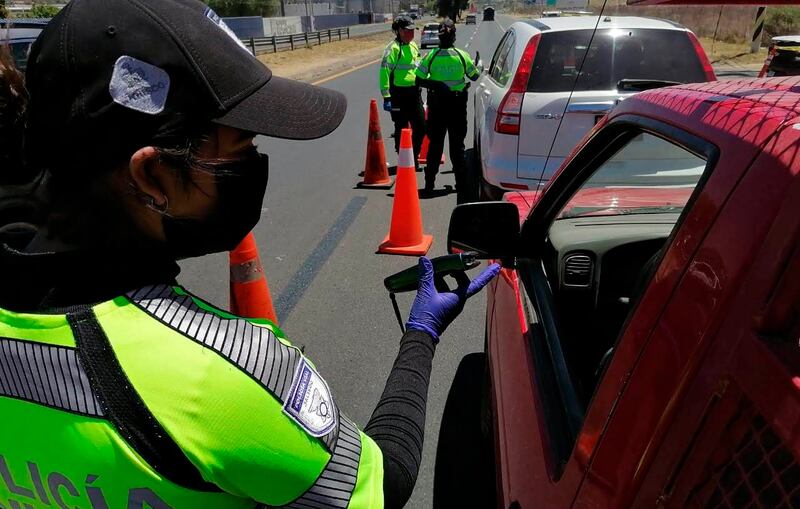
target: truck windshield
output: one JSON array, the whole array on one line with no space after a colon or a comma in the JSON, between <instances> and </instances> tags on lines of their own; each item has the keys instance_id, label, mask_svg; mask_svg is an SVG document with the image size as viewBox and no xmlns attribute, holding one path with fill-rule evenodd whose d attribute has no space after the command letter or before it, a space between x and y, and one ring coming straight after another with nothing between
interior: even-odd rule
<instances>
[{"instance_id":1,"label":"truck windshield","mask_svg":"<svg viewBox=\"0 0 800 509\"><path fill-rule=\"evenodd\" d=\"M562 210L558 219L583 216L600 216L638 214L675 214L681 212L691 196L706 167L706 161L681 147L648 133L638 135L596 170Z\"/></svg>"},{"instance_id":2,"label":"truck windshield","mask_svg":"<svg viewBox=\"0 0 800 509\"><path fill-rule=\"evenodd\" d=\"M536 54L527 88L527 92L569 92L575 86L574 91L615 90L621 80L642 80L686 83L706 81L702 64L686 32L678 30L650 29L626 29L612 28L599 30L592 40L592 30L574 30L543 33ZM584 57L583 69L578 77L578 70Z\"/></svg>"}]
</instances>

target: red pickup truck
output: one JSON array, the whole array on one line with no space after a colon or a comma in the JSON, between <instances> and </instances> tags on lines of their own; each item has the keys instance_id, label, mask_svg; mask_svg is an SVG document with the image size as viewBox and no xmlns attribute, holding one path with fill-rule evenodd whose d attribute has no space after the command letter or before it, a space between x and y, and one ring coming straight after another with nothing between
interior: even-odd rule
<instances>
[{"instance_id":1,"label":"red pickup truck","mask_svg":"<svg viewBox=\"0 0 800 509\"><path fill-rule=\"evenodd\" d=\"M452 214L448 244L451 251L472 250L503 262L505 270L488 288L485 353L467 358L456 378L472 386L472 394L452 388L444 419L466 431L458 444L442 436L435 491L437 506L519 508L799 508L800 499L800 77L680 85L645 92L625 100L587 135L543 193L507 195L506 201L461 205Z\"/></svg>"}]
</instances>

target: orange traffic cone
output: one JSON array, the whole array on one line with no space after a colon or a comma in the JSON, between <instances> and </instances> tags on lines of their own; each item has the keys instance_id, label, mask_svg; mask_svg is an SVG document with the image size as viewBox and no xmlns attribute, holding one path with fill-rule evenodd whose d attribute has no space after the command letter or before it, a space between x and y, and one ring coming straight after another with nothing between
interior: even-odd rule
<instances>
[{"instance_id":1,"label":"orange traffic cone","mask_svg":"<svg viewBox=\"0 0 800 509\"><path fill-rule=\"evenodd\" d=\"M424 138L420 149L420 153L418 157L418 164L427 164L427 156L429 148L429 139L427 135ZM445 156L443 150L440 161L440 165L445 163ZM427 121L428 114L427 105L425 107L425 120Z\"/></svg>"},{"instance_id":2,"label":"orange traffic cone","mask_svg":"<svg viewBox=\"0 0 800 509\"><path fill-rule=\"evenodd\" d=\"M388 189L393 186L393 180L389 177L386 160L384 144L381 132L378 113L377 102L375 99L371 99L366 158L364 176L364 180L358 183L357 187L367 188Z\"/></svg>"},{"instance_id":3,"label":"orange traffic cone","mask_svg":"<svg viewBox=\"0 0 800 509\"><path fill-rule=\"evenodd\" d=\"M260 261L254 236L251 231L234 250L229 253L230 265L230 308L232 313L242 317L268 319L277 325L277 319L267 281Z\"/></svg>"},{"instance_id":4,"label":"orange traffic cone","mask_svg":"<svg viewBox=\"0 0 800 509\"><path fill-rule=\"evenodd\" d=\"M378 253L410 255L423 255L427 253L433 241L433 236L423 234L422 221L414 163L411 129L402 129L400 149L396 180L397 184L394 200L389 234L378 248Z\"/></svg>"}]
</instances>

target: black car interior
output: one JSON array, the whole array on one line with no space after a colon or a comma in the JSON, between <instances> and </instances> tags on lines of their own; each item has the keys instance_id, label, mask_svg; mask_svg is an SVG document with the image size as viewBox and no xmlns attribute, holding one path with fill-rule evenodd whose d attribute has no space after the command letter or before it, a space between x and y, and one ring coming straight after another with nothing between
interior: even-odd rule
<instances>
[{"instance_id":1,"label":"black car interior","mask_svg":"<svg viewBox=\"0 0 800 509\"><path fill-rule=\"evenodd\" d=\"M612 356L614 346L629 314L655 271L665 249L666 243L679 217L679 213L661 213L657 214L632 214L567 218L556 220L551 227L545 243L543 265L553 293L559 338L583 408L587 406L602 375Z\"/></svg>"}]
</instances>

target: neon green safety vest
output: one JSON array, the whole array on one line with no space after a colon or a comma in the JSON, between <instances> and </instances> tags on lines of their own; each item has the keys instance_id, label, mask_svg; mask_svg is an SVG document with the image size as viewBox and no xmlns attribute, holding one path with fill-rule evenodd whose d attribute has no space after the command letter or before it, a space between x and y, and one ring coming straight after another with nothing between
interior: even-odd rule
<instances>
[{"instance_id":1,"label":"neon green safety vest","mask_svg":"<svg viewBox=\"0 0 800 509\"><path fill-rule=\"evenodd\" d=\"M415 74L421 78L444 82L451 91L463 91L466 86L466 77L477 78L480 74L469 54L459 48L438 48L428 53L417 67Z\"/></svg>"},{"instance_id":2,"label":"neon green safety vest","mask_svg":"<svg viewBox=\"0 0 800 509\"><path fill-rule=\"evenodd\" d=\"M398 87L410 87L416 84L415 70L420 60L420 51L413 40L408 44L400 44L396 39L388 45L384 51L379 72L379 77L381 93L383 97L390 97L390 85Z\"/></svg>"},{"instance_id":3,"label":"neon green safety vest","mask_svg":"<svg viewBox=\"0 0 800 509\"><path fill-rule=\"evenodd\" d=\"M66 314L22 314L0 310L0 507L7 509L161 509L176 508L253 509L257 503L275 507L383 508L383 460L378 446L339 411L326 383L299 350L288 343L279 328L266 321L240 319L213 307L177 287L163 285L145 288L116 299Z\"/></svg>"}]
</instances>

